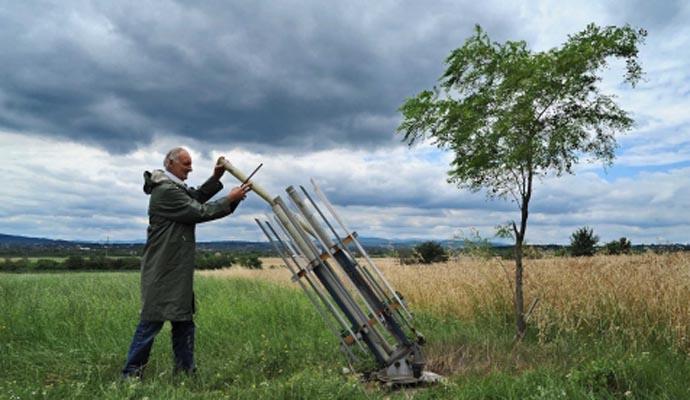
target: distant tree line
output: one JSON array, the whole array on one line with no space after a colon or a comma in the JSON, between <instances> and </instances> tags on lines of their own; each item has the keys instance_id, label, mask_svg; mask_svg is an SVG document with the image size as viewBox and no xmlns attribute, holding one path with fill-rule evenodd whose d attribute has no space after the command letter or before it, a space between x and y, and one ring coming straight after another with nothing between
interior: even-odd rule
<instances>
[{"instance_id":1,"label":"distant tree line","mask_svg":"<svg viewBox=\"0 0 690 400\"><path fill-rule=\"evenodd\" d=\"M599 241L599 237L595 235L593 229L586 226L575 231L571 236L570 252L572 256L591 256L598 252L597 245ZM606 243L599 251L604 254L615 255L632 253L632 244L626 237L622 237L619 239Z\"/></svg>"},{"instance_id":2,"label":"distant tree line","mask_svg":"<svg viewBox=\"0 0 690 400\"><path fill-rule=\"evenodd\" d=\"M42 248L35 253L29 248L3 248L5 254L0 254L0 272L65 271L130 271L140 269L141 257L137 256L142 252L124 246L117 251L113 251L107 257L104 249L76 250ZM367 251L371 257L394 257L403 265L418 264L430 264L447 261L460 255L483 258L497 257L510 260L514 254L513 246L497 246L475 232L461 240L462 245L444 245L435 241L429 241L409 246L379 246L367 247ZM661 253L683 251L690 251L690 245L674 244L633 245L625 236L599 246L599 238L590 227L582 227L572 233L570 246L556 245L524 245L524 256L528 259L537 259L545 257L588 256L599 254L615 255L640 253L650 251ZM262 269L260 257L275 256L264 251L223 251L197 248L196 261L196 269L220 269L239 265L246 268Z\"/></svg>"},{"instance_id":3,"label":"distant tree line","mask_svg":"<svg viewBox=\"0 0 690 400\"><path fill-rule=\"evenodd\" d=\"M65 258L56 257L48 258L30 259L26 257L20 258L5 258L0 261L0 272L60 271L116 271L139 270L141 262L141 257L135 256L113 257L106 257L102 255L87 257L79 255L71 255ZM236 254L224 252L207 252L199 251L196 256L196 269L217 269L231 267L237 265L252 269L262 269L262 264L258 253L240 253Z\"/></svg>"},{"instance_id":4,"label":"distant tree line","mask_svg":"<svg viewBox=\"0 0 690 400\"><path fill-rule=\"evenodd\" d=\"M690 246L679 244L633 245L629 239L624 237L599 245L600 239L594 232L593 228L585 226L578 229L570 235L570 246L554 245L525 245L523 255L529 259L539 259L547 256L564 257L588 257L596 254L609 255L619 255L641 253L648 251L663 253L683 251L690 251ZM421 264L429 264L448 261L451 257L460 256L466 256L484 258L498 257L504 259L512 259L514 250L512 246L493 246L489 240L480 236L476 232L469 237L462 238L463 243L462 247L445 247L434 241L428 241L414 246L391 249L383 256L396 257L401 265Z\"/></svg>"}]
</instances>

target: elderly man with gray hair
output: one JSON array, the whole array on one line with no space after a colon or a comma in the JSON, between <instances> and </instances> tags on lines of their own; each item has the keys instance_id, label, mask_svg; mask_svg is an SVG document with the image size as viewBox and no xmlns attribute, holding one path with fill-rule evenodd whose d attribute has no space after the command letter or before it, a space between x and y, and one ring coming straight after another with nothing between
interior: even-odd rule
<instances>
[{"instance_id":1,"label":"elderly man with gray hair","mask_svg":"<svg viewBox=\"0 0 690 400\"><path fill-rule=\"evenodd\" d=\"M174 372L194 373L194 342L195 326L193 320L195 305L193 289L193 275L195 259L195 224L221 218L232 213L251 189L251 182L232 188L228 195L214 201L207 201L224 187L220 181L225 169L217 163L211 177L197 189L189 187L184 183L192 169L192 160L188 150L178 146L167 153L164 160L164 170L145 171L144 176L144 191L150 198L148 210L149 220L146 243L144 247L141 265L141 294L142 306L140 316L122 373L124 377L141 377L148 360L155 337L161 329L165 321L170 321L172 326L172 347L175 361Z\"/></svg>"}]
</instances>

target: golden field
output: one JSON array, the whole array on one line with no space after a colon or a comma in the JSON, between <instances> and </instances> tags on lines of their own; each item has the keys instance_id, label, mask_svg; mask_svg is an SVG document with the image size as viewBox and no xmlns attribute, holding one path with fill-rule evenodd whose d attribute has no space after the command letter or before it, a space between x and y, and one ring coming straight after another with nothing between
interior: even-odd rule
<instances>
[{"instance_id":1,"label":"golden field","mask_svg":"<svg viewBox=\"0 0 690 400\"><path fill-rule=\"evenodd\" d=\"M597 334L613 333L627 336L631 339L662 335L686 350L690 349L690 253L661 254L647 253L642 255L598 256L586 258L572 258L556 257L525 261L524 289L526 309L537 298L538 302L529 319L529 324L536 328L540 340L547 341L554 335L584 331ZM396 259L374 259L376 264L413 309L427 311L439 316L452 316L462 319L474 319L489 316L512 318L513 274L513 262L509 260L468 258L461 258L440 264L400 266ZM236 268L200 272L205 276L262 279L297 288L297 284L290 281L290 274L279 259L264 258L264 270L251 270Z\"/></svg>"}]
</instances>

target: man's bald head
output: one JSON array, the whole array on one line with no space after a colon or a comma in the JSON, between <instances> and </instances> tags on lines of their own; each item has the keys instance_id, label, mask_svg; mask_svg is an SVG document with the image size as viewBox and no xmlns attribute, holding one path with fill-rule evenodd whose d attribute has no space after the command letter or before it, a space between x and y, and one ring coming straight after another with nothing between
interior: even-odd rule
<instances>
[{"instance_id":1,"label":"man's bald head","mask_svg":"<svg viewBox=\"0 0 690 400\"><path fill-rule=\"evenodd\" d=\"M184 152L187 153L189 152L184 148L182 147L176 147L169 150L164 159L164 165L167 170L169 166L173 161L179 161L180 154Z\"/></svg>"},{"instance_id":2,"label":"man's bald head","mask_svg":"<svg viewBox=\"0 0 690 400\"><path fill-rule=\"evenodd\" d=\"M182 147L175 147L168 152L165 157L164 162L165 169L183 181L187 179L188 173L192 171L192 161L188 151Z\"/></svg>"}]
</instances>

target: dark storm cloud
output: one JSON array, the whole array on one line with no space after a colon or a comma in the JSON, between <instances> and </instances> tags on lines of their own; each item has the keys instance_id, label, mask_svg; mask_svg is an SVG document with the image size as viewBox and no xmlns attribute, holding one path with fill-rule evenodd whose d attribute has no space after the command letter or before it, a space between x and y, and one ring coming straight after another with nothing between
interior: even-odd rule
<instances>
[{"instance_id":1,"label":"dark storm cloud","mask_svg":"<svg viewBox=\"0 0 690 400\"><path fill-rule=\"evenodd\" d=\"M481 21L481 7L451 3L379 2L98 2L72 1L56 3L38 2L16 2L0 10L0 32L3 61L0 65L0 127L14 131L58 136L99 146L111 152L126 152L150 142L155 135L181 135L208 144L239 144L309 150L339 146L358 147L381 146L398 140L392 135L398 120L397 109L405 98L433 85L442 70L442 60L470 34L473 24ZM501 23L507 11L493 12L487 25L499 34L508 28Z\"/></svg>"}]
</instances>

